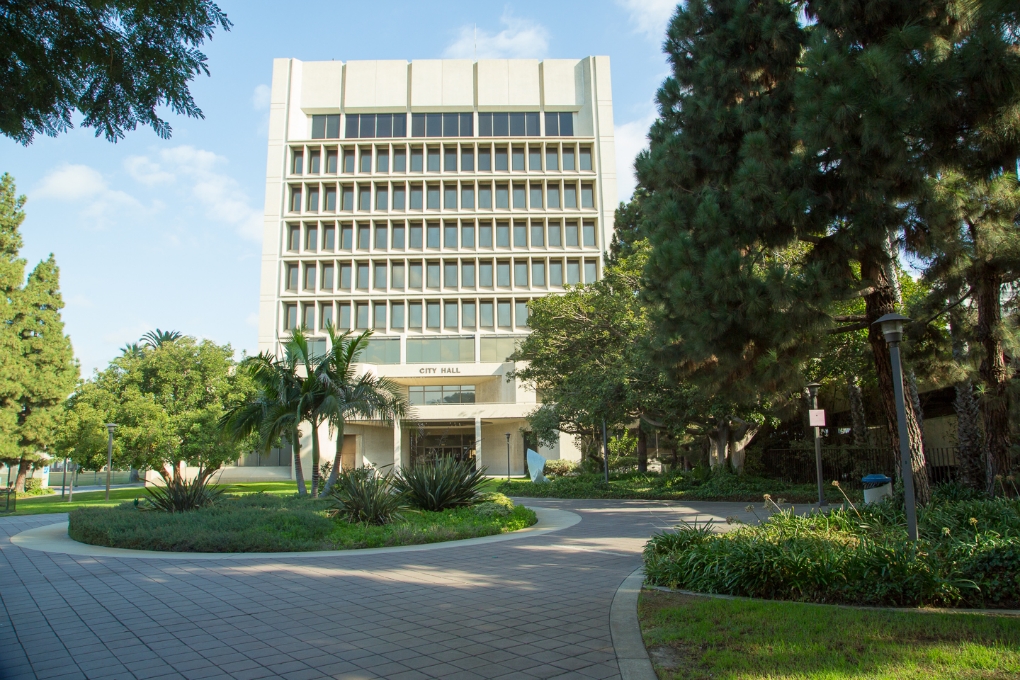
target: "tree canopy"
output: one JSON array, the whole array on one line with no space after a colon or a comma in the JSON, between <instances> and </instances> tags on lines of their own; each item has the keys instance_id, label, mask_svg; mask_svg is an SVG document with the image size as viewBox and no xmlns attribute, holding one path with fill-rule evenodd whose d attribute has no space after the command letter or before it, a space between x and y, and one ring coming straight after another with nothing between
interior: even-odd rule
<instances>
[{"instance_id":1,"label":"tree canopy","mask_svg":"<svg viewBox=\"0 0 1020 680\"><path fill-rule=\"evenodd\" d=\"M204 116L187 87L196 74L209 74L207 58L198 48L219 28L227 31L232 26L225 13L211 0L164 0L160 2L128 2L121 0L7 0L0 3L0 133L29 145L38 133L54 136L71 128L74 111L81 113L81 124L114 143L140 124L149 126L162 138L170 138L171 126L157 112L162 106L177 114L200 118Z\"/></svg>"}]
</instances>

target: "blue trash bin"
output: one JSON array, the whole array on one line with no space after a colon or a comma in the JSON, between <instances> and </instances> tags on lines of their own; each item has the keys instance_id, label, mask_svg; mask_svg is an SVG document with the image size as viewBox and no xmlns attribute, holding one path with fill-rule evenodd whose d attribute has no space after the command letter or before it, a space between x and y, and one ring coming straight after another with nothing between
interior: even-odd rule
<instances>
[{"instance_id":1,"label":"blue trash bin","mask_svg":"<svg viewBox=\"0 0 1020 680\"><path fill-rule=\"evenodd\" d=\"M871 474L861 478L864 485L864 499L865 503L873 503L892 497L892 484L893 480L884 474Z\"/></svg>"}]
</instances>

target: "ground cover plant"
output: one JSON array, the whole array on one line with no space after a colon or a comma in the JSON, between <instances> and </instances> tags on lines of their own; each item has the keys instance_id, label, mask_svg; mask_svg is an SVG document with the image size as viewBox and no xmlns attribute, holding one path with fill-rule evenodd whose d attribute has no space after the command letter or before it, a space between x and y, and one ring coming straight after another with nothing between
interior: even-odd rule
<instances>
[{"instance_id":1,"label":"ground cover plant","mask_svg":"<svg viewBox=\"0 0 1020 680\"><path fill-rule=\"evenodd\" d=\"M532 510L517 505L506 515L465 507L436 512L407 512L398 520L385 525L352 522L328 516L333 505L330 500L258 493L243 495L225 495L213 505L183 513L172 513L141 510L132 503L124 503L112 508L90 507L76 509L70 513L69 534L73 539L90 544L124 548L181 552L272 552L368 548L427 543L491 535L522 529L535 523L536 517Z\"/></svg>"},{"instance_id":2,"label":"ground cover plant","mask_svg":"<svg viewBox=\"0 0 1020 680\"><path fill-rule=\"evenodd\" d=\"M500 492L518 497L609 499L684 500L754 502L762 500L764 493L791 503L817 503L817 485L796 485L777 480L766 479L745 474L739 475L723 471L711 473L698 470L686 472L666 473L642 473L636 472L612 473L608 485L604 480L604 475L597 473L586 473L554 477L547 483L536 484L525 480L505 480L498 488ZM840 502L844 500L838 489L826 487L826 495L830 502Z\"/></svg>"},{"instance_id":3,"label":"ground cover plant","mask_svg":"<svg viewBox=\"0 0 1020 680\"><path fill-rule=\"evenodd\" d=\"M1006 679L1020 675L1020 618L956 613L906 612L855 609L797 603L718 599L647 590L640 597L639 614L644 640L659 678L697 680L710 678L736 680L825 678L829 680L871 679L926 680L933 678Z\"/></svg>"},{"instance_id":4,"label":"ground cover plant","mask_svg":"<svg viewBox=\"0 0 1020 680\"><path fill-rule=\"evenodd\" d=\"M477 469L473 460L458 461L450 456L437 461L420 460L402 468L394 481L394 487L397 492L404 496L410 505L421 510L439 511L449 508L469 506L477 502L481 486L486 482L485 471Z\"/></svg>"},{"instance_id":5,"label":"ground cover plant","mask_svg":"<svg viewBox=\"0 0 1020 680\"><path fill-rule=\"evenodd\" d=\"M713 534L707 527L687 525L654 536L644 548L645 572L650 583L685 590L772 599L870 605L1020 608L1020 499L947 500L936 495L932 503L918 510L919 541L908 541L904 513L893 501L800 516L789 510L776 511L756 526L742 526L724 534Z\"/></svg>"}]
</instances>

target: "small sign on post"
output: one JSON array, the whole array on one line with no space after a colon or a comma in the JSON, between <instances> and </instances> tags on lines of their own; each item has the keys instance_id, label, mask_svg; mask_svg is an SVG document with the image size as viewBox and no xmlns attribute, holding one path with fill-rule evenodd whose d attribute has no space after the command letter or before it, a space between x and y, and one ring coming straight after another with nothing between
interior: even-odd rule
<instances>
[{"instance_id":1,"label":"small sign on post","mask_svg":"<svg viewBox=\"0 0 1020 680\"><path fill-rule=\"evenodd\" d=\"M825 411L822 409L809 409L809 425L812 427L825 427Z\"/></svg>"}]
</instances>

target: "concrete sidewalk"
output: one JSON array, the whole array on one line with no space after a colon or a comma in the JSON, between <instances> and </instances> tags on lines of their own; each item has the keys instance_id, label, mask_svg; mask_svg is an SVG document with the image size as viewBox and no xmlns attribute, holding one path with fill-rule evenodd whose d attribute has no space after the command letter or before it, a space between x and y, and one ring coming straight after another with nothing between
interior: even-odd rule
<instances>
[{"instance_id":1,"label":"concrete sidewalk","mask_svg":"<svg viewBox=\"0 0 1020 680\"><path fill-rule=\"evenodd\" d=\"M563 509L579 514L583 521L557 532L514 540L425 551L315 557L272 557L244 560L166 560L70 555L23 549L11 543L9 536L66 519L64 514L0 518L0 570L5 576L0 595L0 678L345 678L352 679L621 678L610 630L610 608L619 585L641 564L640 552L648 536L683 520L713 521L722 528L728 515L751 519L741 503L690 503L535 499L529 505Z\"/></svg>"}]
</instances>

